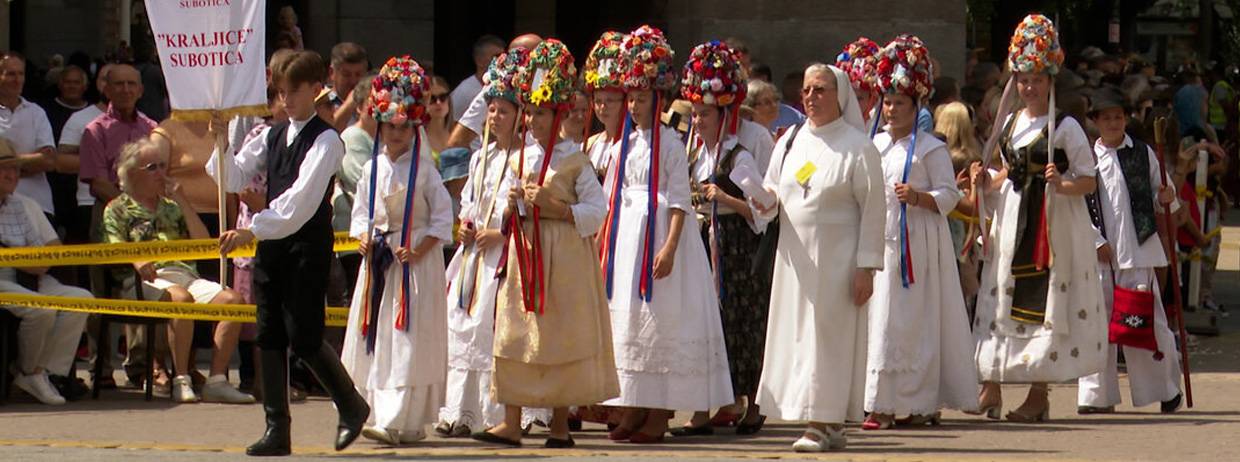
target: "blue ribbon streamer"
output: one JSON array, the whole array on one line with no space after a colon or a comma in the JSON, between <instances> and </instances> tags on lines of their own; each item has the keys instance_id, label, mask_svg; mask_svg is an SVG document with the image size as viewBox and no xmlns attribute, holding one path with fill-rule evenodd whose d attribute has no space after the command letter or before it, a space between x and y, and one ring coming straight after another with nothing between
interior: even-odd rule
<instances>
[{"instance_id":1,"label":"blue ribbon streamer","mask_svg":"<svg viewBox=\"0 0 1240 462\"><path fill-rule=\"evenodd\" d=\"M900 265L902 288L908 288L910 283L911 264L909 252L907 218L907 204L902 202L900 214ZM907 184L910 169L915 150L918 133L918 128L914 124L912 136L906 158L901 183Z\"/></svg>"},{"instance_id":2,"label":"blue ribbon streamer","mask_svg":"<svg viewBox=\"0 0 1240 462\"><path fill-rule=\"evenodd\" d=\"M410 229L412 218L414 195L420 162L420 147L421 141L420 130L416 126L413 144L413 150L411 154L409 177L407 181L404 216L402 222L402 238L401 243L402 247L409 247ZM410 283L410 265L407 261L402 266L402 296L400 309L405 321L403 330L407 332L411 324L410 301L411 296Z\"/></svg>"},{"instance_id":3,"label":"blue ribbon streamer","mask_svg":"<svg viewBox=\"0 0 1240 462\"><path fill-rule=\"evenodd\" d=\"M375 229L371 241L370 257L367 262L367 275L370 279L370 286L369 301L371 309L368 315L368 329L366 333L366 348L367 354L372 354L375 348L378 325L378 315L385 291L386 275L386 270L394 260L394 256L382 232Z\"/></svg>"},{"instance_id":4,"label":"blue ribbon streamer","mask_svg":"<svg viewBox=\"0 0 1240 462\"><path fill-rule=\"evenodd\" d=\"M875 112L874 120L870 130L869 136L871 140L876 136L878 129L880 125L882 112L882 107L884 103L885 94L880 93Z\"/></svg>"},{"instance_id":5,"label":"blue ribbon streamer","mask_svg":"<svg viewBox=\"0 0 1240 462\"><path fill-rule=\"evenodd\" d=\"M658 135L656 131L661 129L659 121L659 110L660 100L659 95L655 91L651 109L651 129L649 167L649 178L648 213L646 227L646 239L644 249L644 259L649 262L650 268L643 268L646 290L644 294L639 293L645 302L650 303L653 297L654 249L654 240L657 221L657 166L655 160L659 153L654 141Z\"/></svg>"},{"instance_id":6,"label":"blue ribbon streamer","mask_svg":"<svg viewBox=\"0 0 1240 462\"><path fill-rule=\"evenodd\" d=\"M613 195L611 207L611 219L609 224L605 289L608 300L612 298L614 281L614 264L616 241L616 236L620 215L623 190L623 183L625 179L625 169L629 140L633 127L631 117L624 117L620 149L616 161L615 185L613 183Z\"/></svg>"}]
</instances>

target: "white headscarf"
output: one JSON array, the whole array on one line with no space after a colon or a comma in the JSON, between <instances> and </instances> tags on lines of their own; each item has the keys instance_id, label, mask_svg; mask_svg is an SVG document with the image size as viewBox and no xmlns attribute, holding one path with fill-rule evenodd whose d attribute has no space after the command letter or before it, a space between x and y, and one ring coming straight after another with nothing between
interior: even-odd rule
<instances>
[{"instance_id":1,"label":"white headscarf","mask_svg":"<svg viewBox=\"0 0 1240 462\"><path fill-rule=\"evenodd\" d=\"M842 118L849 124L863 133L868 133L862 115L857 98L855 94L848 76L846 72L832 65L825 65L834 75L836 82L838 105L840 109Z\"/></svg>"}]
</instances>

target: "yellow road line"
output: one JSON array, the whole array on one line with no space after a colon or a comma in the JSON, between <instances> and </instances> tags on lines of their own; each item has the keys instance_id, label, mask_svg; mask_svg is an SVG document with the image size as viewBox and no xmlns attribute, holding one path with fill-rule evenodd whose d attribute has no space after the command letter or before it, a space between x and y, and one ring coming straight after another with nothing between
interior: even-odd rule
<instances>
[{"instance_id":1,"label":"yellow road line","mask_svg":"<svg viewBox=\"0 0 1240 462\"><path fill-rule=\"evenodd\" d=\"M720 458L774 460L791 459L803 460L898 461L951 462L961 461L962 456L934 455L856 454L848 450L819 454L784 452L732 450L700 451L703 446L682 446L687 450L665 450L555 449L547 449L535 447L519 448L441 447L429 445L442 443L435 442L399 448L350 449L339 453L326 446L297 446L292 453L298 456L358 456L441 457L450 456L467 458L486 457L569 457L582 458L615 457L665 458L669 459L686 458L695 459ZM119 449L173 452L207 452L244 454L244 447L145 442L69 440L18 439L6 440L0 439L0 446L96 449ZM987 460L1018 460L1022 461L1051 460L1059 462L1085 462L1085 459L1022 457L986 457Z\"/></svg>"}]
</instances>

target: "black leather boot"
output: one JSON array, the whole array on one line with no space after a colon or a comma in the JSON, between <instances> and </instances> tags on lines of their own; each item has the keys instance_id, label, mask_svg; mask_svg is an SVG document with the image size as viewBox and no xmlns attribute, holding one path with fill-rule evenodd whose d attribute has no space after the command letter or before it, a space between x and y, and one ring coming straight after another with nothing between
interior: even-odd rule
<instances>
[{"instance_id":1,"label":"black leather boot","mask_svg":"<svg viewBox=\"0 0 1240 462\"><path fill-rule=\"evenodd\" d=\"M370 413L370 407L356 389L353 382L341 363L338 355L330 345L323 343L318 351L301 357L302 360L325 388L332 399L339 414L338 434L335 443L335 448L338 452L349 446L359 435Z\"/></svg>"},{"instance_id":2,"label":"black leather boot","mask_svg":"<svg viewBox=\"0 0 1240 462\"><path fill-rule=\"evenodd\" d=\"M288 355L286 350L263 350L260 355L261 367L261 379L263 391L263 403L267 428L262 438L246 449L246 454L250 456L286 456L291 454L290 417L288 395Z\"/></svg>"}]
</instances>

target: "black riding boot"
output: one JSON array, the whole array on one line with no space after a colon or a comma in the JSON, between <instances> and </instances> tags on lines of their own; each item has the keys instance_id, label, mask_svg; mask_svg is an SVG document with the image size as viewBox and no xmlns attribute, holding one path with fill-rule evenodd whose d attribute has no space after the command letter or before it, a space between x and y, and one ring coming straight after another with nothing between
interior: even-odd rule
<instances>
[{"instance_id":1,"label":"black riding boot","mask_svg":"<svg viewBox=\"0 0 1240 462\"><path fill-rule=\"evenodd\" d=\"M338 355L331 346L324 342L318 351L302 356L301 360L305 363L331 397L339 414L338 434L335 443L335 448L338 452L349 446L359 435L370 413L370 407L356 389L353 382L341 363Z\"/></svg>"},{"instance_id":2,"label":"black riding boot","mask_svg":"<svg viewBox=\"0 0 1240 462\"><path fill-rule=\"evenodd\" d=\"M245 450L248 456L285 456L291 454L291 441L290 432L291 420L289 411L288 390L288 355L286 350L262 350L260 358L261 364L261 379L263 391L263 403L267 428L262 438Z\"/></svg>"}]
</instances>

